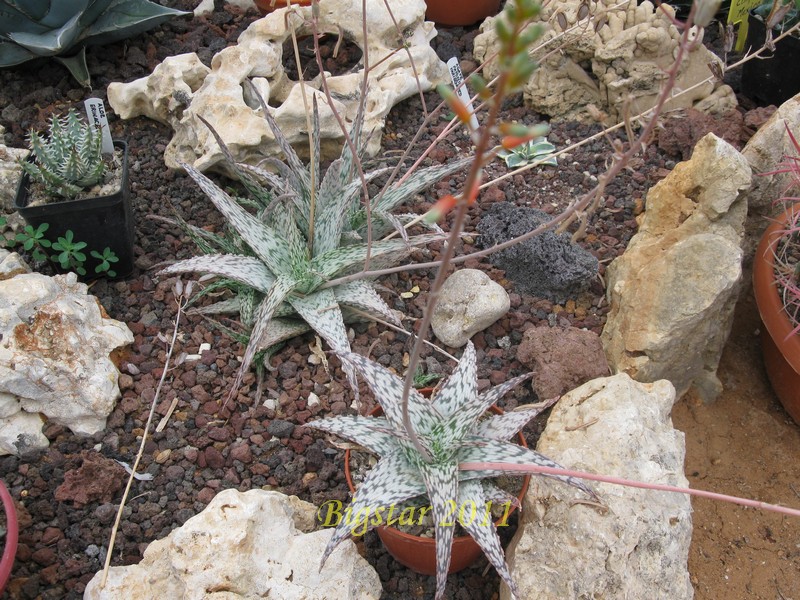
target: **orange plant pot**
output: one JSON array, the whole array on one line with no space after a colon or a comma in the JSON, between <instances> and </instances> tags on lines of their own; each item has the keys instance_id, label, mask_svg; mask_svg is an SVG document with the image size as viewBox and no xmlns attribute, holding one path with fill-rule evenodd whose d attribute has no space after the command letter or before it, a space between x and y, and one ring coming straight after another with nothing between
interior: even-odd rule
<instances>
[{"instance_id":1,"label":"orange plant pot","mask_svg":"<svg viewBox=\"0 0 800 600\"><path fill-rule=\"evenodd\" d=\"M379 537L388 551L399 563L420 574L436 575L436 539L410 535L393 527L381 526L376 528ZM468 535L454 537L451 555L451 562L448 573L456 573L472 565L482 554L482 550L472 537ZM350 449L345 451L345 475L350 492L356 492L350 469ZM526 475L523 479L522 487L517 497L521 505L529 485L531 475ZM517 508L512 505L509 511L494 523L496 527L510 516ZM383 414L382 407L376 407L369 415L378 416ZM523 435L519 433L517 437L520 445L527 448L527 444ZM501 409L493 406L489 409L495 414L504 414Z\"/></svg>"},{"instance_id":2,"label":"orange plant pot","mask_svg":"<svg viewBox=\"0 0 800 600\"><path fill-rule=\"evenodd\" d=\"M793 211L800 211L800 204L796 204L780 216L768 227L759 243L754 260L753 281L756 303L764 326L761 333L762 351L769 380L779 400L796 423L800 424L800 335L789 335L795 328L785 311L775 283L774 270L776 245L782 236Z\"/></svg>"},{"instance_id":3,"label":"orange plant pot","mask_svg":"<svg viewBox=\"0 0 800 600\"><path fill-rule=\"evenodd\" d=\"M474 24L498 13L501 6L501 0L426 0L426 19L444 26L465 26Z\"/></svg>"}]
</instances>

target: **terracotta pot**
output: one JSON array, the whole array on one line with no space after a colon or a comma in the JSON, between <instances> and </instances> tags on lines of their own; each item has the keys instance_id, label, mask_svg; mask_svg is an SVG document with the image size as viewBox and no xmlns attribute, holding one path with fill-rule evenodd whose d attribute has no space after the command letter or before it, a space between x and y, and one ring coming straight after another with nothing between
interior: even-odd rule
<instances>
[{"instance_id":1,"label":"terracotta pot","mask_svg":"<svg viewBox=\"0 0 800 600\"><path fill-rule=\"evenodd\" d=\"M761 333L762 351L768 376L776 395L795 422L800 424L800 335L789 335L795 328L784 310L776 287L774 275L775 248L790 218L791 211L800 211L800 204L796 204L767 228L757 248L754 263L753 280L756 303L764 326Z\"/></svg>"},{"instance_id":2,"label":"terracotta pot","mask_svg":"<svg viewBox=\"0 0 800 600\"><path fill-rule=\"evenodd\" d=\"M5 544L0 562L0 594L1 596L9 579L13 566L16 554L18 541L18 523L16 510L13 499L7 489L3 481L0 479L0 498L2 502L6 518L6 533Z\"/></svg>"},{"instance_id":3,"label":"terracotta pot","mask_svg":"<svg viewBox=\"0 0 800 600\"><path fill-rule=\"evenodd\" d=\"M381 526L376 528L379 537L390 554L400 563L418 573L428 575L436 575L436 543L435 539L411 535L392 527ZM472 565L482 554L482 550L470 535L454 537L451 555L451 562L448 573L456 573ZM345 451L345 474L347 483L351 493L356 491L350 470L350 449ZM530 482L530 474L523 478L522 487L518 495L519 502L522 503ZM510 510L494 523L496 527L513 513L517 507L511 506ZM376 407L369 415L378 416L383 414L382 407ZM527 448L527 444L523 435L519 433L517 437L520 445ZM495 414L504 414L501 409L493 406L489 409Z\"/></svg>"},{"instance_id":4,"label":"terracotta pot","mask_svg":"<svg viewBox=\"0 0 800 600\"><path fill-rule=\"evenodd\" d=\"M277 9L284 8L288 5L287 0L254 0L255 3L260 12L265 15L270 13ZM291 0L291 6L311 6L311 0Z\"/></svg>"},{"instance_id":5,"label":"terracotta pot","mask_svg":"<svg viewBox=\"0 0 800 600\"><path fill-rule=\"evenodd\" d=\"M498 13L501 7L501 0L426 0L426 19L439 25L448 26L461 26L472 25Z\"/></svg>"}]
</instances>

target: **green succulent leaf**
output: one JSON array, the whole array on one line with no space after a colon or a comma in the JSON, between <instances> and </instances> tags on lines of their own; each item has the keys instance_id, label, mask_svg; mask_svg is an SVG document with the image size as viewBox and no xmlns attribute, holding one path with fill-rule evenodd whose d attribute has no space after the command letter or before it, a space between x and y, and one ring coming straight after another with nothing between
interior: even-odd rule
<instances>
[{"instance_id":1,"label":"green succulent leaf","mask_svg":"<svg viewBox=\"0 0 800 600\"><path fill-rule=\"evenodd\" d=\"M173 264L160 271L158 275L172 275L180 273L201 272L221 276L254 288L263 293L268 293L274 284L276 278L263 262L256 258L231 254L208 254L186 259Z\"/></svg>"},{"instance_id":2,"label":"green succulent leaf","mask_svg":"<svg viewBox=\"0 0 800 600\"><path fill-rule=\"evenodd\" d=\"M384 456L395 450L397 446L395 441L396 433L391 428L387 420L382 417L368 417L343 415L334 419L322 419L306 424L309 427L335 434L341 437L358 443L365 448L379 456Z\"/></svg>"},{"instance_id":3,"label":"green succulent leaf","mask_svg":"<svg viewBox=\"0 0 800 600\"><path fill-rule=\"evenodd\" d=\"M435 600L440 600L444 594L452 553L452 547L454 536L454 527L452 505L458 497L458 464L453 461L437 463L420 463L420 468L431 504L434 521L436 545L436 560L437 564Z\"/></svg>"},{"instance_id":4,"label":"green succulent leaf","mask_svg":"<svg viewBox=\"0 0 800 600\"><path fill-rule=\"evenodd\" d=\"M333 288L336 299L340 304L353 307L365 312L376 317L387 321L401 328L402 323L396 311L394 311L385 303L377 293L371 283L363 280L358 280L339 285Z\"/></svg>"}]
</instances>

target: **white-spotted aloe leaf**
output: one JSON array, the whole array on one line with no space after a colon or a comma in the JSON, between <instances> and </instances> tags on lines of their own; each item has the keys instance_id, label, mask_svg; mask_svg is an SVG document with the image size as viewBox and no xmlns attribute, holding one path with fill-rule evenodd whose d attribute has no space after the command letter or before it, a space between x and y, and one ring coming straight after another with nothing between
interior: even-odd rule
<instances>
[{"instance_id":1,"label":"white-spotted aloe leaf","mask_svg":"<svg viewBox=\"0 0 800 600\"><path fill-rule=\"evenodd\" d=\"M396 312L391 309L381 298L377 293L371 283L363 280L358 280L339 285L333 288L334 293L337 300L340 304L358 309L378 318L383 319L399 327L403 326Z\"/></svg>"},{"instance_id":2,"label":"white-spotted aloe leaf","mask_svg":"<svg viewBox=\"0 0 800 600\"><path fill-rule=\"evenodd\" d=\"M453 461L444 462L420 463L420 468L431 504L434 522L436 545L436 589L435 600L440 600L444 594L451 558L452 547L455 529L454 514L455 500L458 496L458 464Z\"/></svg>"},{"instance_id":3,"label":"white-spotted aloe leaf","mask_svg":"<svg viewBox=\"0 0 800 600\"><path fill-rule=\"evenodd\" d=\"M343 415L334 419L323 419L307 423L307 426L334 434L357 443L379 456L387 455L397 449L396 435L389 425L388 420L383 417L368 417Z\"/></svg>"},{"instance_id":4,"label":"white-spotted aloe leaf","mask_svg":"<svg viewBox=\"0 0 800 600\"><path fill-rule=\"evenodd\" d=\"M507 440L511 438L524 428L525 425L537 416L543 411L554 404L558 399L557 397L534 405L525 405L513 411L506 412L501 415L494 415L478 423L476 430L477 435L497 440Z\"/></svg>"},{"instance_id":5,"label":"white-spotted aloe leaf","mask_svg":"<svg viewBox=\"0 0 800 600\"><path fill-rule=\"evenodd\" d=\"M180 261L165 268L159 274L171 275L180 273L201 272L225 277L251 287L263 293L268 293L275 282L275 277L262 261L257 258L230 254L224 254L218 255L211 254L198 256Z\"/></svg>"}]
</instances>

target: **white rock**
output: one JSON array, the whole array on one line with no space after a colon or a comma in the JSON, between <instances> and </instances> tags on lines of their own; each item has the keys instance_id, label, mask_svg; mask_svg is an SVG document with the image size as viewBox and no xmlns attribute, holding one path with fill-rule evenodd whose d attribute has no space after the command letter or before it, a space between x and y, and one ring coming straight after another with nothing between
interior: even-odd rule
<instances>
[{"instance_id":1,"label":"white rock","mask_svg":"<svg viewBox=\"0 0 800 600\"><path fill-rule=\"evenodd\" d=\"M685 495L590 482L609 510L604 512L592 506L572 501L586 499L583 493L557 481L535 478L523 504L522 522L506 553L513 576L520 589L520 597L541 600L573 600L598 597L607 600L655 599L688 600L693 596L687 565L692 528L690 500ZM536 450L559 463L573 469L653 483L688 486L683 473L684 435L672 427L670 414L676 393L668 380L644 385L623 375L593 380L566 394L554 407ZM503 584L499 598L509 600L509 591Z\"/></svg>"},{"instance_id":2,"label":"white rock","mask_svg":"<svg viewBox=\"0 0 800 600\"><path fill-rule=\"evenodd\" d=\"M212 13L214 9L214 0L202 0L193 11L195 17L206 15ZM255 7L255 3L251 0L226 0L226 4L234 5L244 9L246 9Z\"/></svg>"},{"instance_id":3,"label":"white rock","mask_svg":"<svg viewBox=\"0 0 800 600\"><path fill-rule=\"evenodd\" d=\"M14 200L22 173L22 168L18 161L25 159L29 152L27 149L20 149L6 146L0 143L0 207L9 210L13 207ZM0 134L0 141L3 139Z\"/></svg>"},{"instance_id":4,"label":"white rock","mask_svg":"<svg viewBox=\"0 0 800 600\"><path fill-rule=\"evenodd\" d=\"M476 333L485 329L507 313L510 307L510 299L503 287L489 278L484 272L474 269L460 269L450 275L441 288L440 297L433 314L431 326L435 336L450 347L462 347Z\"/></svg>"},{"instance_id":5,"label":"white rock","mask_svg":"<svg viewBox=\"0 0 800 600\"><path fill-rule=\"evenodd\" d=\"M645 212L640 228L623 255L612 262L607 271L610 309L601 339L614 372L625 372L638 381L651 382L666 378L674 384L680 398L692 385L705 400L713 400L722 389L716 373L724 344L729 334L741 276L742 251L740 246L747 206L744 195L751 182L751 170L743 156L725 141L709 133L696 144L691 160L676 165L674 171L648 191Z\"/></svg>"},{"instance_id":6,"label":"white rock","mask_svg":"<svg viewBox=\"0 0 800 600\"><path fill-rule=\"evenodd\" d=\"M22 412L34 415L41 413L52 421L81 434L92 434L102 429L119 395L117 370L109 356L112 351L133 342L133 335L124 323L103 316L98 300L87 294L87 285L77 282L74 274L50 277L35 273L26 273L0 281L0 331L2 342L0 346L0 393L15 396Z\"/></svg>"},{"instance_id":7,"label":"white rock","mask_svg":"<svg viewBox=\"0 0 800 600\"><path fill-rule=\"evenodd\" d=\"M540 20L548 23L548 29L537 42L539 48L531 56L542 63L524 89L525 102L535 110L559 119L591 119L586 108L590 103L604 111L614 120L621 120L625 114L633 115L653 107L659 93L664 70L670 66L677 44L677 29L666 20L661 10L653 10L651 3L613 2L602 9L599 5L581 0L563 0L543 5ZM721 60L701 44L697 44L689 54L679 73L674 89L687 91L668 103L668 109L690 107L711 96L715 89L722 87L711 75L708 64L715 63L721 66ZM486 20L474 42L474 54L479 63L494 54L499 47L493 17ZM714 102L707 102L701 107L711 112L723 112L736 106L735 96L729 92L714 96ZM593 5L586 20L565 34L558 24L558 15L563 15L570 27L578 22L578 14L582 7ZM489 77L497 75L496 60L484 74ZM595 26L604 22L596 33ZM559 51L551 52L556 45Z\"/></svg>"},{"instance_id":8,"label":"white rock","mask_svg":"<svg viewBox=\"0 0 800 600\"><path fill-rule=\"evenodd\" d=\"M23 273L30 273L31 269L18 253L13 252L0 248L0 280L10 279L10 278Z\"/></svg>"},{"instance_id":9,"label":"white rock","mask_svg":"<svg viewBox=\"0 0 800 600\"><path fill-rule=\"evenodd\" d=\"M333 532L332 528L305 534L314 523L315 506L280 493L254 490L243 493L230 489L219 493L205 509L167 537L149 544L139 565L111 568L106 586L100 587L102 572L96 574L86 587L83 600L151 600L155 598L194 600L226 600L268 598L284 600L378 600L382 591L377 573L358 553L353 541L345 541L331 554L321 572L318 567L325 547Z\"/></svg>"},{"instance_id":10,"label":"white rock","mask_svg":"<svg viewBox=\"0 0 800 600\"><path fill-rule=\"evenodd\" d=\"M271 105L283 102L274 115L285 136L308 153L305 112L297 83L288 80L282 65L282 45L290 36L284 21L287 9L280 9L254 22L241 34L237 45L226 48L214 56L209 72L194 54L168 58L149 76L130 83L111 83L108 89L109 103L122 118L145 115L168 124L176 131L165 152L167 166L177 167L180 160L204 171L222 162L222 155L215 141L198 117L202 116L217 130L237 160L253 164L278 152L272 133L261 115L259 105L243 92L247 80L254 80ZM364 129L365 135L371 135L368 152L374 155L379 149L384 117L396 103L418 92L418 84L425 92L447 77L447 66L437 57L429 42L436 34L432 23L424 22L425 0L393 0L391 6L397 27L382 4L371 5L367 15L367 40L363 38L361 0L327 0L319 5L319 32L342 36L362 48L367 47L371 66ZM364 74L360 72L327 78L331 94L349 129L357 110L360 81ZM323 154L330 157L339 154L343 134L324 95L317 91ZM299 38L310 33L311 8L296 7L298 14L293 17ZM320 90L320 80L305 83ZM409 53L416 69L416 77L410 66ZM398 27L406 49L401 48Z\"/></svg>"}]
</instances>

